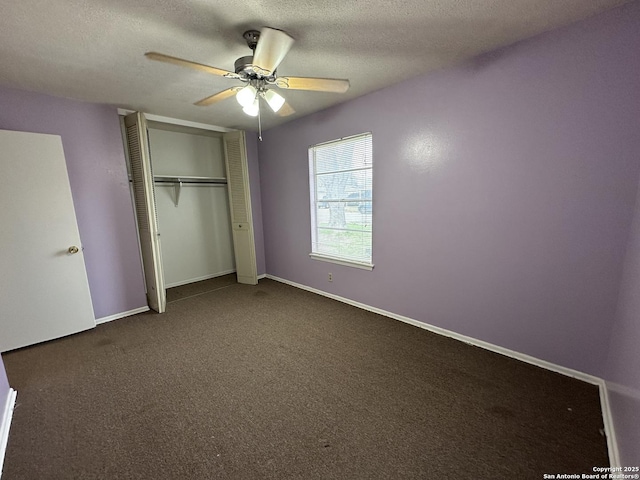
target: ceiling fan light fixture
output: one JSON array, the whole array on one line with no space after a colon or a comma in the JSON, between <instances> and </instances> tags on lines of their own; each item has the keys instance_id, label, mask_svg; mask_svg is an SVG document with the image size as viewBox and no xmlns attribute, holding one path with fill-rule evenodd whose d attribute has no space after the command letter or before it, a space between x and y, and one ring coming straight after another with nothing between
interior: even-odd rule
<instances>
[{"instance_id":1,"label":"ceiling fan light fixture","mask_svg":"<svg viewBox=\"0 0 640 480\"><path fill-rule=\"evenodd\" d=\"M236 100L237 98L238 103L246 109L252 106L256 100L257 89L253 85L248 85L238 91L236 95Z\"/></svg>"},{"instance_id":2,"label":"ceiling fan light fixture","mask_svg":"<svg viewBox=\"0 0 640 480\"><path fill-rule=\"evenodd\" d=\"M284 105L285 101L284 97L283 97L273 90L269 89L262 93L264 98L270 107L274 112L278 112L283 105Z\"/></svg>"},{"instance_id":3,"label":"ceiling fan light fixture","mask_svg":"<svg viewBox=\"0 0 640 480\"><path fill-rule=\"evenodd\" d=\"M252 103L247 106L243 107L243 111L248 115L253 117L258 116L259 110L259 102L257 96L255 99Z\"/></svg>"}]
</instances>

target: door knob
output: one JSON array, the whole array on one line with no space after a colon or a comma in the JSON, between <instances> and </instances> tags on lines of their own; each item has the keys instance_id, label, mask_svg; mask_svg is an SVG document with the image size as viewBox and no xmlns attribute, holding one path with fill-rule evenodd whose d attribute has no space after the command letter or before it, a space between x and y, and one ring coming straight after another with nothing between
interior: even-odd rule
<instances>
[{"instance_id":1,"label":"door knob","mask_svg":"<svg viewBox=\"0 0 640 480\"><path fill-rule=\"evenodd\" d=\"M77 246L70 246L68 249L68 253L70 254L74 254L78 253L79 249Z\"/></svg>"}]
</instances>

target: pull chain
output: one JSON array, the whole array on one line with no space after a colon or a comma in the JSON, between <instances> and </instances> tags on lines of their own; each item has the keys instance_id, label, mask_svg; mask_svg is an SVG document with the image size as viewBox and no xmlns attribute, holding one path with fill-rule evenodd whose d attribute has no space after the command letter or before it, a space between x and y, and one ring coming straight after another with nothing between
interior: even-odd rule
<instances>
[{"instance_id":1,"label":"pull chain","mask_svg":"<svg viewBox=\"0 0 640 480\"><path fill-rule=\"evenodd\" d=\"M259 107L258 111L258 115L259 131L259 140L262 141L261 121L261 110Z\"/></svg>"}]
</instances>

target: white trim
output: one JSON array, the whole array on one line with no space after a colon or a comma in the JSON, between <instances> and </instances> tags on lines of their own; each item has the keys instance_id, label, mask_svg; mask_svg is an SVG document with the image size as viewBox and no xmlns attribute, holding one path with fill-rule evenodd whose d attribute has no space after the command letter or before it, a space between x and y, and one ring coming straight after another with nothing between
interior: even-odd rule
<instances>
[{"instance_id":1,"label":"white trim","mask_svg":"<svg viewBox=\"0 0 640 480\"><path fill-rule=\"evenodd\" d=\"M177 282L170 284L165 285L166 288L171 288L206 280L213 278L230 274L236 272L235 268L230 270L213 274L207 275L200 277L186 280Z\"/></svg>"},{"instance_id":2,"label":"white trim","mask_svg":"<svg viewBox=\"0 0 640 480\"><path fill-rule=\"evenodd\" d=\"M1 479L3 465L9 438L9 432L15 404L17 393L14 389L9 389L5 407L0 425L0 477Z\"/></svg>"},{"instance_id":3,"label":"white trim","mask_svg":"<svg viewBox=\"0 0 640 480\"><path fill-rule=\"evenodd\" d=\"M612 414L609 399L607 381L601 380L600 389L600 398L602 409L605 435L607 439L608 453L611 467L621 467L619 452Z\"/></svg>"},{"instance_id":4,"label":"white trim","mask_svg":"<svg viewBox=\"0 0 640 480\"><path fill-rule=\"evenodd\" d=\"M219 132L229 132L234 131L234 129L213 125L196 122L185 120L162 116L152 114L144 113L147 120L155 121L170 124L190 127ZM121 117L136 112L134 110L119 108L116 110Z\"/></svg>"},{"instance_id":5,"label":"white trim","mask_svg":"<svg viewBox=\"0 0 640 480\"><path fill-rule=\"evenodd\" d=\"M311 252L309 255L312 259L347 266L358 268L370 271L374 268L374 264L344 259L325 255Z\"/></svg>"},{"instance_id":6,"label":"white trim","mask_svg":"<svg viewBox=\"0 0 640 480\"><path fill-rule=\"evenodd\" d=\"M562 366L496 345L413 319L329 293L275 276L267 274L267 278L336 300L359 308L410 324L417 327L475 346L567 376L598 386L599 391L604 427L610 461L612 467L620 466L619 452L612 417L606 382L601 378Z\"/></svg>"},{"instance_id":7,"label":"white trim","mask_svg":"<svg viewBox=\"0 0 640 480\"><path fill-rule=\"evenodd\" d=\"M315 148L313 147L323 146L348 140L359 137L372 136L372 132L370 131L368 132L364 132L359 134L355 134L350 136L343 137L338 139L331 140L313 145L309 146L309 148Z\"/></svg>"},{"instance_id":8,"label":"white trim","mask_svg":"<svg viewBox=\"0 0 640 480\"><path fill-rule=\"evenodd\" d=\"M115 320L140 313L142 313L150 310L149 306L140 307L135 309L100 318L96 319L96 325L109 322Z\"/></svg>"},{"instance_id":9,"label":"white trim","mask_svg":"<svg viewBox=\"0 0 640 480\"><path fill-rule=\"evenodd\" d=\"M263 279L267 277L267 274L260 274L262 275L258 275L257 278L259 280Z\"/></svg>"}]
</instances>

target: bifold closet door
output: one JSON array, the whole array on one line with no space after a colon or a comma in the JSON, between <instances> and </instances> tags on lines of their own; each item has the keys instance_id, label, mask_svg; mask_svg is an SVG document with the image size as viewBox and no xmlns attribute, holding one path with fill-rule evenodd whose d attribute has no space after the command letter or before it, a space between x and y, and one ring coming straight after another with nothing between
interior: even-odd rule
<instances>
[{"instance_id":1,"label":"bifold closet door","mask_svg":"<svg viewBox=\"0 0 640 480\"><path fill-rule=\"evenodd\" d=\"M162 266L160 238L157 221L154 184L149 147L146 120L143 114L138 112L125 116L125 126L130 163L135 207L141 248L148 301L149 307L159 313L163 313L166 308L166 296Z\"/></svg>"},{"instance_id":2,"label":"bifold closet door","mask_svg":"<svg viewBox=\"0 0 640 480\"><path fill-rule=\"evenodd\" d=\"M224 145L226 161L228 187L236 270L238 283L249 284L253 285L257 284L257 269L252 216L245 134L242 130L224 134Z\"/></svg>"},{"instance_id":3,"label":"bifold closet door","mask_svg":"<svg viewBox=\"0 0 640 480\"><path fill-rule=\"evenodd\" d=\"M0 255L0 351L6 351L65 336L95 327L95 321L82 248L66 166L61 136L0 130L0 169L4 181L0 193L0 243L3 247Z\"/></svg>"}]
</instances>

